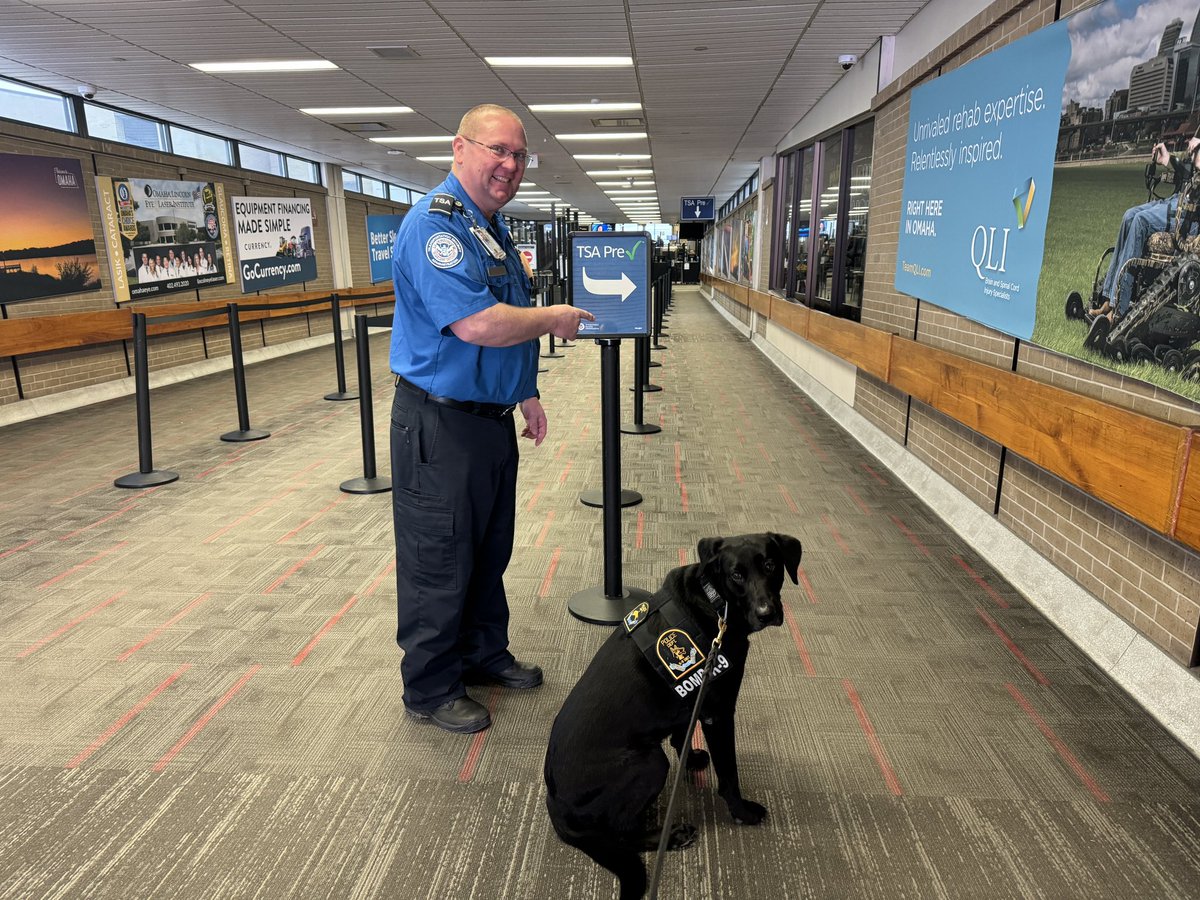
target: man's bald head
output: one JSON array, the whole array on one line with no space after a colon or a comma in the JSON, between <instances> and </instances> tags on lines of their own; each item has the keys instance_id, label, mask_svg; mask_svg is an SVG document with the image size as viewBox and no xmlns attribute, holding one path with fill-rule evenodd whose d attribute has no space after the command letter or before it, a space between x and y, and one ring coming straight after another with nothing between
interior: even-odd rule
<instances>
[{"instance_id":1,"label":"man's bald head","mask_svg":"<svg viewBox=\"0 0 1200 900\"><path fill-rule=\"evenodd\" d=\"M498 117L508 117L513 121L523 130L523 123L517 114L507 107L491 103L481 104L468 111L461 119L458 128L458 134L473 137L477 131L483 127L488 120Z\"/></svg>"}]
</instances>

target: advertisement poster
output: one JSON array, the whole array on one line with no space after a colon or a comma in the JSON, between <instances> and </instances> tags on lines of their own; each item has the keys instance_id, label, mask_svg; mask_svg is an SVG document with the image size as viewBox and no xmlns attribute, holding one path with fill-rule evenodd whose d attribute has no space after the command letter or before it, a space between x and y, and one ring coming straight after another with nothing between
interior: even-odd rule
<instances>
[{"instance_id":1,"label":"advertisement poster","mask_svg":"<svg viewBox=\"0 0 1200 900\"><path fill-rule=\"evenodd\" d=\"M1200 402L1200 256L1194 243L1200 196L1200 180L1188 177L1196 160L1188 147L1197 145L1200 122L1200 1L1160 0L1138 4L1110 0L1067 19L1072 55L1063 90L1054 175L1054 190L1048 214L1034 343L1097 364Z\"/></svg>"},{"instance_id":2,"label":"advertisement poster","mask_svg":"<svg viewBox=\"0 0 1200 900\"><path fill-rule=\"evenodd\" d=\"M112 264L114 296L118 303L221 283L231 283L234 277L225 264L232 256L223 185L210 182L189 182L100 176L96 178L105 241Z\"/></svg>"},{"instance_id":3,"label":"advertisement poster","mask_svg":"<svg viewBox=\"0 0 1200 900\"><path fill-rule=\"evenodd\" d=\"M392 268L393 250L399 226L405 216L400 214L370 215L366 216L370 267L370 279L372 284L392 280Z\"/></svg>"},{"instance_id":4,"label":"advertisement poster","mask_svg":"<svg viewBox=\"0 0 1200 900\"><path fill-rule=\"evenodd\" d=\"M0 153L0 303L4 303L99 290L101 286L94 236L85 191L81 163L76 159Z\"/></svg>"},{"instance_id":5,"label":"advertisement poster","mask_svg":"<svg viewBox=\"0 0 1200 900\"><path fill-rule=\"evenodd\" d=\"M915 89L911 97L895 288L1017 337L1028 338L1033 334L1047 210L1052 190L1054 148L1058 138L1061 92L1071 54L1066 21L1057 22Z\"/></svg>"},{"instance_id":6,"label":"advertisement poster","mask_svg":"<svg viewBox=\"0 0 1200 900\"><path fill-rule=\"evenodd\" d=\"M304 198L232 197L231 201L237 244L241 289L244 294L292 284L298 284L315 279L317 274L316 258L313 246L311 200Z\"/></svg>"}]
</instances>

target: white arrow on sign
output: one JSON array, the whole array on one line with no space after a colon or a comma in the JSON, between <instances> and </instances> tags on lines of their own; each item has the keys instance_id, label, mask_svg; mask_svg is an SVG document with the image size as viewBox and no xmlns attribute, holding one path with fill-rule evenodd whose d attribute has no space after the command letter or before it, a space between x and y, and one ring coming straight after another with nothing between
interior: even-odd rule
<instances>
[{"instance_id":1,"label":"white arrow on sign","mask_svg":"<svg viewBox=\"0 0 1200 900\"><path fill-rule=\"evenodd\" d=\"M702 213L702 209L698 204L694 206L694 211L695 217L699 218Z\"/></svg>"},{"instance_id":2,"label":"white arrow on sign","mask_svg":"<svg viewBox=\"0 0 1200 900\"><path fill-rule=\"evenodd\" d=\"M622 272L619 280L609 280L597 279L589 277L584 266L582 270L582 279L585 290L595 295L620 295L622 303L636 290L636 284L630 279L626 273Z\"/></svg>"}]
</instances>

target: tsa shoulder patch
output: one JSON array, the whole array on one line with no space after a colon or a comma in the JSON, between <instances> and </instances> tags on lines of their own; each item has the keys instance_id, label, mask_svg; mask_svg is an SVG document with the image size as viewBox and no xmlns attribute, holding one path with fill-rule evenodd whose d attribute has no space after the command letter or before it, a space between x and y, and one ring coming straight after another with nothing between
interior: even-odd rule
<instances>
[{"instance_id":1,"label":"tsa shoulder patch","mask_svg":"<svg viewBox=\"0 0 1200 900\"><path fill-rule=\"evenodd\" d=\"M648 603L643 602L629 612L623 619L624 626L647 661L681 698L687 698L703 682L703 668L708 658L700 646L708 641L704 633L684 608L672 599L652 610ZM712 677L716 678L729 668L730 664L724 654L717 652L712 669Z\"/></svg>"},{"instance_id":2,"label":"tsa shoulder patch","mask_svg":"<svg viewBox=\"0 0 1200 900\"><path fill-rule=\"evenodd\" d=\"M452 268L462 260L464 253L463 245L456 236L449 232L441 231L434 234L428 239L425 250L428 260L436 267L442 269Z\"/></svg>"},{"instance_id":3,"label":"tsa shoulder patch","mask_svg":"<svg viewBox=\"0 0 1200 900\"><path fill-rule=\"evenodd\" d=\"M443 214L450 218L455 207L459 202L453 194L447 193L437 193L430 198L429 211Z\"/></svg>"}]
</instances>

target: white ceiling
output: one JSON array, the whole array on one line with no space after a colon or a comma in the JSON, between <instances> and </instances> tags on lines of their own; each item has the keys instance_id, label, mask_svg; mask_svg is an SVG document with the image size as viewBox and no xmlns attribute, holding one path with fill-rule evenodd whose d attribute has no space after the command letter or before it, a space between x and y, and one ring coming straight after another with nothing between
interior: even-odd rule
<instances>
[{"instance_id":1,"label":"white ceiling","mask_svg":"<svg viewBox=\"0 0 1200 900\"><path fill-rule=\"evenodd\" d=\"M524 179L603 221L628 221L585 171L615 165L574 160L574 153L650 152L663 219L676 221L681 196L715 196L718 204L730 197L840 75L839 53L863 54L881 34L894 34L929 0L438 0L0 0L0 74L71 94L80 82L97 85L96 101L426 190L438 183L450 166L416 161L449 146L403 145L399 156L365 136L452 134L463 111L479 102L494 102L514 108L525 121L529 145L541 161ZM208 75L188 67L188 62L314 58L335 62L339 71L298 74ZM633 56L634 67L617 69L492 69L484 56ZM359 117L387 127L366 135L349 133L345 116L325 121L297 112L300 107L407 105L411 115ZM557 141L555 134L601 131L591 120L600 117L641 116L649 139L601 142ZM641 113L529 113L528 104L593 101L642 103ZM419 54L413 59L383 59L368 48L404 45ZM515 202L506 211L523 216L531 211Z\"/></svg>"}]
</instances>

